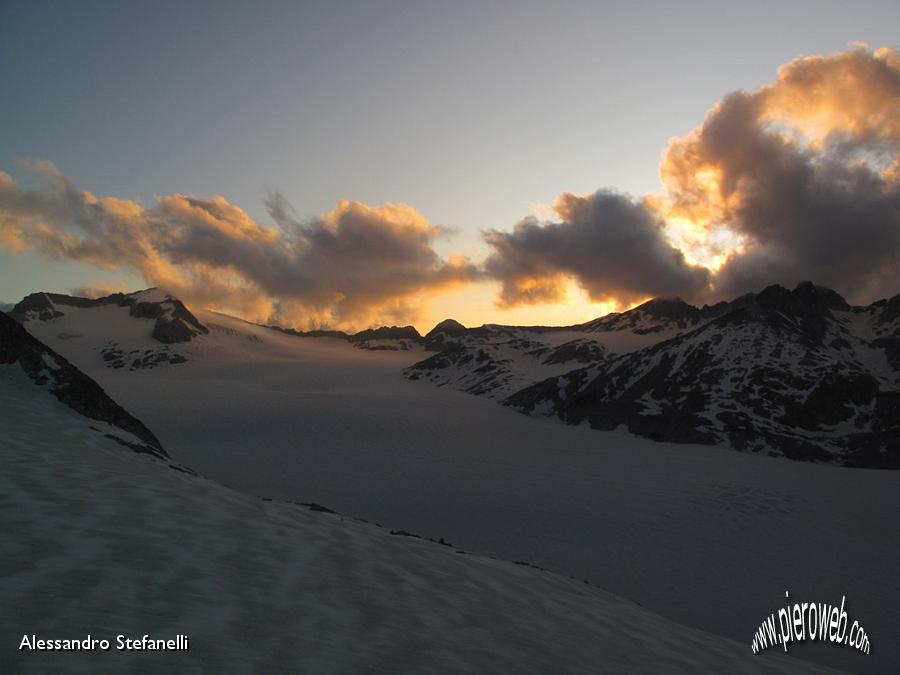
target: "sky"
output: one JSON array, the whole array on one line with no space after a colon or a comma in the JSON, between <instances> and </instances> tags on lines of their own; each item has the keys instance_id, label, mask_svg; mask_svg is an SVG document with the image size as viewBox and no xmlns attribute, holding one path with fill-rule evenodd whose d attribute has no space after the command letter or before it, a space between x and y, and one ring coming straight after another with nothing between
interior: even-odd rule
<instances>
[{"instance_id":1,"label":"sky","mask_svg":"<svg viewBox=\"0 0 900 675\"><path fill-rule=\"evenodd\" d=\"M303 327L352 327L411 322L423 331L449 315L465 323L573 324L657 295L678 295L698 304L775 283L791 284L808 277L863 303L900 292L900 163L900 60L897 56L900 4L893 2L553 2L46 2L5 0L0 13L0 301L14 301L35 290L94 294L160 285L192 302L261 320Z\"/></svg>"}]
</instances>

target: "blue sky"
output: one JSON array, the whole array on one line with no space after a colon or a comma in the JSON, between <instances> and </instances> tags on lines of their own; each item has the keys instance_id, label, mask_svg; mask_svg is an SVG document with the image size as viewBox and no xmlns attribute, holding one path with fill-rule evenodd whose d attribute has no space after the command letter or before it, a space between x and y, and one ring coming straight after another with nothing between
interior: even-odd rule
<instances>
[{"instance_id":1,"label":"blue sky","mask_svg":"<svg viewBox=\"0 0 900 675\"><path fill-rule=\"evenodd\" d=\"M340 199L409 203L433 223L453 228L457 234L436 244L440 254L458 251L477 259L486 251L479 232L489 228L505 229L562 192L586 193L607 186L638 195L659 190L659 159L670 137L688 133L726 92L742 88L751 90L774 78L778 66L799 55L839 52L851 41L897 47L900 6L897 2L645 2L623 3L581 2L157 2L149 3L5 1L0 8L0 91L4 92L0 132L0 168L25 184L30 180L17 161L23 158L49 159L78 186L95 194L152 202L155 194L223 195L263 223L271 222L262 202L268 190L279 189L303 218L325 213ZM0 299L14 300L34 288L61 290L110 278L141 286L140 279L122 270L113 274L82 264L0 252Z\"/></svg>"}]
</instances>

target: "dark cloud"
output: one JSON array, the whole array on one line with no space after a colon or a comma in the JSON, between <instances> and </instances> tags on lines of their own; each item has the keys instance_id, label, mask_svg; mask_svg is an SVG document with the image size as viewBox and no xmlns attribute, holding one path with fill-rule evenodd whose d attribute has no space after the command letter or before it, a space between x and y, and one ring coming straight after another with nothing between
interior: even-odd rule
<instances>
[{"instance_id":1,"label":"dark cloud","mask_svg":"<svg viewBox=\"0 0 900 675\"><path fill-rule=\"evenodd\" d=\"M605 190L586 198L563 194L555 207L561 222L543 224L529 217L509 232L489 231L484 237L492 249L485 266L488 274L502 283L499 299L501 306L559 301L570 278L576 280L594 300L615 300L627 303L651 295L680 295L697 300L729 297L773 283L792 284L808 278L836 288L858 302L900 292L900 53L890 49L870 50L860 47L831 56L801 57L781 67L776 81L753 92L733 92L716 105L698 129L669 143L660 170L666 193L639 201ZM689 265L685 257L708 264L709 269Z\"/></svg>"},{"instance_id":2,"label":"dark cloud","mask_svg":"<svg viewBox=\"0 0 900 675\"><path fill-rule=\"evenodd\" d=\"M618 193L602 190L588 196L561 195L553 207L560 218L559 222L543 223L529 217L516 225L512 232L488 231L484 238L492 249L484 265L488 276L501 282L500 304L506 306L553 301L563 298L566 280L572 278L596 301L632 302L656 295L680 295L691 298L705 291L709 281L708 269L688 265L683 253L665 240L659 218L645 204Z\"/></svg>"},{"instance_id":3,"label":"dark cloud","mask_svg":"<svg viewBox=\"0 0 900 675\"><path fill-rule=\"evenodd\" d=\"M793 284L806 278L838 289L859 302L900 292L900 172L900 61L894 51L855 49L835 56L798 59L782 68L776 81L754 93L739 92L728 96L710 112L702 126L689 136L672 142L660 167L668 198L667 216L686 218L701 228L727 227L744 241L742 248L734 252L714 278L716 296L727 297L772 283Z\"/></svg>"}]
</instances>

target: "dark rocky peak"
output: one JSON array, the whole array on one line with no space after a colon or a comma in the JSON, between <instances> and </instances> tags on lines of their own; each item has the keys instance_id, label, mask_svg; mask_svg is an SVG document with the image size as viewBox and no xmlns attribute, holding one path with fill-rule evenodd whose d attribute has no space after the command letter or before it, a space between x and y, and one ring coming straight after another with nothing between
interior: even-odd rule
<instances>
[{"instance_id":1,"label":"dark rocky peak","mask_svg":"<svg viewBox=\"0 0 900 675\"><path fill-rule=\"evenodd\" d=\"M463 324L453 319L448 318L439 323L430 331L425 336L426 340L440 333L442 333L449 336L456 337L466 334L468 330Z\"/></svg>"},{"instance_id":2,"label":"dark rocky peak","mask_svg":"<svg viewBox=\"0 0 900 675\"><path fill-rule=\"evenodd\" d=\"M684 301L678 297L672 298L654 298L634 308L623 313L623 316L629 315L633 313L642 313L655 319L679 321L677 320L696 318L699 314L700 310Z\"/></svg>"},{"instance_id":3,"label":"dark rocky peak","mask_svg":"<svg viewBox=\"0 0 900 675\"><path fill-rule=\"evenodd\" d=\"M757 294L747 294L727 304L727 311L713 322L722 327L730 324L763 323L780 332L797 333L805 339L819 342L827 334L829 322L833 320L833 311L848 311L853 308L835 291L806 282L802 282L792 291L778 284L767 287Z\"/></svg>"},{"instance_id":4,"label":"dark rocky peak","mask_svg":"<svg viewBox=\"0 0 900 675\"><path fill-rule=\"evenodd\" d=\"M424 339L424 346L427 351L443 351L457 344L459 340L470 332L464 325L452 319L447 319L437 324L432 330L427 333Z\"/></svg>"},{"instance_id":5,"label":"dark rocky peak","mask_svg":"<svg viewBox=\"0 0 900 675\"><path fill-rule=\"evenodd\" d=\"M807 305L818 308L836 311L848 311L852 308L841 295L834 290L824 287L814 285L812 282L806 281L798 284L793 291L794 295Z\"/></svg>"},{"instance_id":6,"label":"dark rocky peak","mask_svg":"<svg viewBox=\"0 0 900 675\"><path fill-rule=\"evenodd\" d=\"M162 458L168 456L158 440L146 426L111 399L97 383L74 366L63 357L29 334L24 327L5 313L0 313L0 364L19 364L25 373L38 385L46 385L50 393L63 403L85 417L111 425L139 439L143 444L138 444L111 434L106 434L116 441L136 451L149 453Z\"/></svg>"},{"instance_id":7,"label":"dark rocky peak","mask_svg":"<svg viewBox=\"0 0 900 675\"><path fill-rule=\"evenodd\" d=\"M799 283L792 292L778 284L767 287L756 296L756 301L760 306L776 310L788 315L804 317L813 314L824 314L834 310L839 311L847 311L851 308L841 295L830 289L818 286L807 281Z\"/></svg>"},{"instance_id":8,"label":"dark rocky peak","mask_svg":"<svg viewBox=\"0 0 900 675\"><path fill-rule=\"evenodd\" d=\"M355 342L367 340L388 339L403 339L412 340L418 343L424 341L421 335L412 325L402 327L394 326L384 326L377 328L364 330L350 336L350 340Z\"/></svg>"},{"instance_id":9,"label":"dark rocky peak","mask_svg":"<svg viewBox=\"0 0 900 675\"><path fill-rule=\"evenodd\" d=\"M20 321L33 320L46 321L65 315L57 306L72 306L87 307L99 304L95 301L85 298L80 298L59 294L43 292L37 292L26 296L9 311L10 316Z\"/></svg>"}]
</instances>

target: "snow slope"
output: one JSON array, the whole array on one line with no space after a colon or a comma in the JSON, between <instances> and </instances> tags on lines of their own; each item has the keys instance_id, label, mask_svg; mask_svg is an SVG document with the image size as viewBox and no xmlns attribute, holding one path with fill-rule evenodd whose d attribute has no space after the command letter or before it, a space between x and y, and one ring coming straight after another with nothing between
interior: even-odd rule
<instances>
[{"instance_id":1,"label":"snow slope","mask_svg":"<svg viewBox=\"0 0 900 675\"><path fill-rule=\"evenodd\" d=\"M602 432L525 417L483 398L404 379L401 370L428 355L420 351L365 351L339 339L294 337L211 313L196 312L210 333L185 344L186 363L136 371L106 367L96 345L109 336L86 318L65 317L28 327L97 379L117 399L151 426L172 456L212 478L257 495L318 503L386 526L444 538L463 548L509 560L523 560L593 583L682 623L747 643L761 620L781 603L784 593L821 602L843 595L872 637L872 653L867 656L836 647L795 646L794 654L855 673L900 671L900 647L887 638L900 623L900 584L895 569L900 551L892 515L900 511L900 474L796 463L687 444L655 443L623 433ZM59 338L60 333L79 333L81 338Z\"/></svg>"},{"instance_id":2,"label":"snow slope","mask_svg":"<svg viewBox=\"0 0 900 675\"><path fill-rule=\"evenodd\" d=\"M288 503L261 500L174 468L165 459L133 452L92 429L93 422L63 405L14 364L0 366L0 512L2 568L0 627L3 673L177 672L182 673L474 673L502 672L531 673L809 673L825 671L776 653L754 656L746 646L671 622L631 602L572 579L413 538L396 536L372 525ZM24 634L44 639L138 637L169 638L186 635L192 648L187 652L16 652Z\"/></svg>"}]
</instances>

